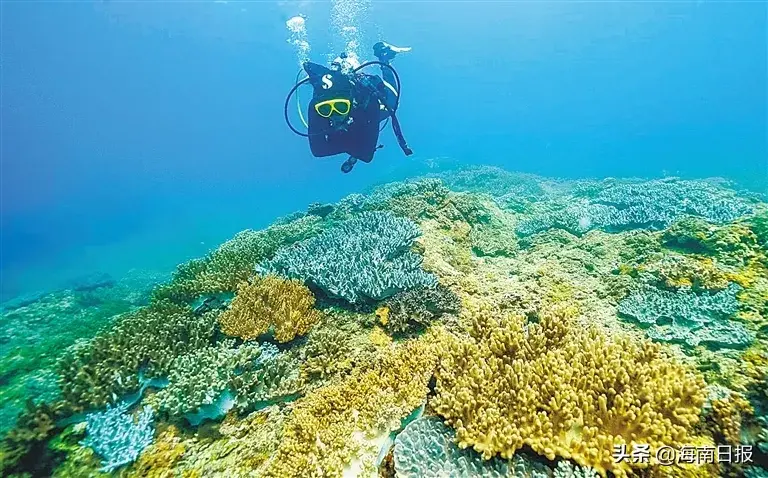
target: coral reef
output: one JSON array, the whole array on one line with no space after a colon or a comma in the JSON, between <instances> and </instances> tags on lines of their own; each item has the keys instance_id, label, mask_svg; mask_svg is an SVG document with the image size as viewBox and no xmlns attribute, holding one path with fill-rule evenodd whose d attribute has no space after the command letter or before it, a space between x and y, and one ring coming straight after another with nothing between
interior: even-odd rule
<instances>
[{"instance_id":1,"label":"coral reef","mask_svg":"<svg viewBox=\"0 0 768 478\"><path fill-rule=\"evenodd\" d=\"M296 402L284 430L284 435L276 454L270 460L267 476L281 477L288 476L341 476L344 469L371 446L369 440L399 428L401 420L424 402L428 392L428 383L436 363L436 345L439 341L433 333L420 338L386 348L371 364L356 370L345 380L318 389ZM363 469L372 467L366 460L361 460ZM376 456L379 451L376 446L372 453Z\"/></svg>"},{"instance_id":2,"label":"coral reef","mask_svg":"<svg viewBox=\"0 0 768 478\"><path fill-rule=\"evenodd\" d=\"M51 463L50 452L47 448L47 442L59 429L55 422L60 418L60 410L44 403L35 405L29 398L25 410L19 417L14 428L8 432L0 443L0 476L11 476L16 473L20 474L26 471L43 476L48 474Z\"/></svg>"},{"instance_id":3,"label":"coral reef","mask_svg":"<svg viewBox=\"0 0 768 478\"><path fill-rule=\"evenodd\" d=\"M240 412L247 412L270 405L274 402L290 401L301 395L303 384L300 377L299 366L294 357L287 353L266 354L261 360L243 362L231 380L232 389L236 395L235 405Z\"/></svg>"},{"instance_id":4,"label":"coral reef","mask_svg":"<svg viewBox=\"0 0 768 478\"><path fill-rule=\"evenodd\" d=\"M179 266L173 275L172 280L154 291L153 296L157 301L165 299L180 303L189 303L200 295L235 291L239 283L249 279L253 274L254 267L260 262L271 257L279 248L317 235L323 230L322 219L316 216L306 216L284 224L277 224L261 231L244 230L202 259L195 259Z\"/></svg>"},{"instance_id":5,"label":"coral reef","mask_svg":"<svg viewBox=\"0 0 768 478\"><path fill-rule=\"evenodd\" d=\"M128 405L125 401L112 407L108 405L106 411L90 413L87 417L86 438L80 443L91 448L103 458L101 471L109 473L121 466L135 461L141 452L152 443L154 432L153 424L154 412L151 407L146 406L140 411L135 419L128 411Z\"/></svg>"},{"instance_id":6,"label":"coral reef","mask_svg":"<svg viewBox=\"0 0 768 478\"><path fill-rule=\"evenodd\" d=\"M594 330L574 326L570 309L541 313L537 323L528 324L523 318L499 315L484 307L473 319L471 339L454 339L440 363L437 374L437 396L433 402L436 412L455 428L459 447L471 446L486 458L498 455L507 459L525 445L550 459L559 456L572 459L601 473L609 470L618 475L643 464L616 462L612 455L615 446L632 442L648 443L654 450L661 445L678 446L687 444L697 423L704 400L704 384L700 378L662 353L658 345L621 336L608 337Z\"/></svg>"},{"instance_id":7,"label":"coral reef","mask_svg":"<svg viewBox=\"0 0 768 478\"><path fill-rule=\"evenodd\" d=\"M410 423L398 434L394 444L394 469L398 478L463 477L490 478L509 478L527 476L538 478L550 478L551 471L546 465L530 461L517 453L510 461L496 457L485 461L480 454L471 449L460 449L455 443L455 432L437 417L432 416L418 419ZM560 474L562 478L575 475Z\"/></svg>"},{"instance_id":8,"label":"coral reef","mask_svg":"<svg viewBox=\"0 0 768 478\"><path fill-rule=\"evenodd\" d=\"M32 397L35 402L54 402L60 398L55 373L56 363L65 349L78 341L86 340L94 336L99 329L109 326L122 314L134 311L148 302L152 288L161 280L160 276L139 271L133 271L118 281L101 275L80 280L68 289L40 294L2 304L2 316L0 320L0 407L0 433L7 431L12 425L16 416L24 410L27 397Z\"/></svg>"},{"instance_id":9,"label":"coral reef","mask_svg":"<svg viewBox=\"0 0 768 478\"><path fill-rule=\"evenodd\" d=\"M491 167L471 167L387 184L280 218L264 230L245 230L204 257L181 264L169 280L150 292L150 278L141 276L132 282L99 275L83 278L62 291L34 295L1 305L0 339L0 427L13 428L0 443L0 473L4 476L242 477L483 476L545 478L762 476L766 471L756 466L720 463L665 465L614 460L615 446L722 446L753 445L757 465L765 462L768 447L768 208L763 199L719 180L564 180L514 173ZM27 395L34 399L12 427Z\"/></svg>"},{"instance_id":10,"label":"coral reef","mask_svg":"<svg viewBox=\"0 0 768 478\"><path fill-rule=\"evenodd\" d=\"M672 292L658 289L651 286L641 286L619 303L619 313L635 321L646 329L647 335L654 340L685 344L691 347L702 345L713 348L725 347L736 348L744 348L754 341L754 334L742 325L728 319L738 311L737 293L742 289L734 283L727 288L715 294L699 294L682 290Z\"/></svg>"},{"instance_id":11,"label":"coral reef","mask_svg":"<svg viewBox=\"0 0 768 478\"><path fill-rule=\"evenodd\" d=\"M378 313L380 322L386 330L392 333L401 333L413 329L424 328L446 313L458 313L460 308L460 301L457 295L447 288L439 284L433 286L417 288L398 293L384 302Z\"/></svg>"},{"instance_id":12,"label":"coral reef","mask_svg":"<svg viewBox=\"0 0 768 478\"><path fill-rule=\"evenodd\" d=\"M222 330L225 334L247 340L256 338L272 329L274 338L281 343L291 341L298 335L305 335L320 318L320 312L314 309L315 299L311 292L299 280L285 280L271 275L261 278L254 278L249 282L242 282L238 287L237 295L230 308L220 315L218 319Z\"/></svg>"},{"instance_id":13,"label":"coral reef","mask_svg":"<svg viewBox=\"0 0 768 478\"><path fill-rule=\"evenodd\" d=\"M419 227L409 220L383 212L365 212L315 237L280 250L273 259L261 264L261 270L304 280L333 297L340 297L352 303L368 300L381 300L399 291L435 283L435 278L420 269L421 260L418 255L408 250L413 240L420 235Z\"/></svg>"},{"instance_id":14,"label":"coral reef","mask_svg":"<svg viewBox=\"0 0 768 478\"><path fill-rule=\"evenodd\" d=\"M230 385L238 369L260 358L262 350L258 345L248 344L235 348L235 340L226 340L217 345L195 350L174 360L169 375L169 385L158 392L156 398L162 410L176 416L198 412L201 408L215 403Z\"/></svg>"},{"instance_id":15,"label":"coral reef","mask_svg":"<svg viewBox=\"0 0 768 478\"><path fill-rule=\"evenodd\" d=\"M166 377L176 357L209 345L213 337L216 321L216 313L210 312L197 317L193 315L191 308L174 304L168 301L159 301L121 318L112 328L100 333L89 342L76 345L59 360L59 383L63 398L74 410L79 411L91 407L103 407L114 398L139 389L140 371L144 378Z\"/></svg>"},{"instance_id":16,"label":"coral reef","mask_svg":"<svg viewBox=\"0 0 768 478\"><path fill-rule=\"evenodd\" d=\"M522 221L516 229L520 235L529 235L552 228L562 228L574 234L582 234L591 229L598 228L613 232L636 228L646 228L661 229L686 216L696 216L715 223L726 223L748 214L753 210L752 202L737 195L733 191L713 182L681 180L674 178L651 181L621 181L613 179L606 180L599 184L576 184L571 193L533 209L530 217Z\"/></svg>"}]
</instances>

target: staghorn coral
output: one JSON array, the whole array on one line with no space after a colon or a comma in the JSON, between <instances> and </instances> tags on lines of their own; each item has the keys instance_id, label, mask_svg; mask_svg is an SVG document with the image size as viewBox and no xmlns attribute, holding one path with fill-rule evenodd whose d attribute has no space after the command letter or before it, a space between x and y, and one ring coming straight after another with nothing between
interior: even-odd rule
<instances>
[{"instance_id":1,"label":"staghorn coral","mask_svg":"<svg viewBox=\"0 0 768 478\"><path fill-rule=\"evenodd\" d=\"M276 224L264 230L257 231L247 230L241 232L202 259L195 259L179 266L175 272L170 282L157 288L153 294L155 300L171 300L177 303L188 303L201 295L235 291L239 283L248 279L254 274L253 269L260 262L271 257L279 248L315 236L323 230L323 221L320 217L312 215L281 224Z\"/></svg>"},{"instance_id":2,"label":"staghorn coral","mask_svg":"<svg viewBox=\"0 0 768 478\"><path fill-rule=\"evenodd\" d=\"M330 296L344 299L352 303L384 299L401 290L434 284L435 277L421 270L421 257L408 250L413 240L421 234L418 226L409 220L383 212L364 212L316 237L279 250L273 259L262 263L260 270L303 280L322 290Z\"/></svg>"},{"instance_id":3,"label":"staghorn coral","mask_svg":"<svg viewBox=\"0 0 768 478\"><path fill-rule=\"evenodd\" d=\"M276 454L271 458L265 477L301 476L309 478L341 476L343 471L353 460L369 453L378 454L378 447L369 451L371 440L378 435L399 428L401 420L424 402L428 392L428 383L436 364L436 344L440 342L438 332L432 332L418 339L387 347L370 365L354 370L350 376L339 382L318 389L293 403L293 412L285 426L284 435ZM363 459L363 469L367 468Z\"/></svg>"},{"instance_id":4,"label":"staghorn coral","mask_svg":"<svg viewBox=\"0 0 768 478\"><path fill-rule=\"evenodd\" d=\"M677 446L686 444L691 437L705 399L703 380L662 353L659 346L649 341L637 341L627 336L609 337L593 329L574 326L572 312L564 308L540 314L538 323L527 324L523 318L511 316L496 317L491 309L483 306L474 317L470 339L454 339L440 363L437 373L437 395L432 403L437 413L456 429L459 447L471 446L486 458L498 455L506 459L525 445L552 460L557 456L573 459L582 466L590 466L603 475L609 470L618 476L644 464L615 462L612 455L615 444L647 443L654 449L661 445Z\"/></svg>"},{"instance_id":5,"label":"staghorn coral","mask_svg":"<svg viewBox=\"0 0 768 478\"><path fill-rule=\"evenodd\" d=\"M152 443L154 434L153 422L155 413L151 407L145 406L135 419L128 411L128 402L122 402L112 407L108 405L106 411L87 414L86 438L80 443L91 448L103 458L101 471L109 473L124 465L135 461L141 452Z\"/></svg>"},{"instance_id":6,"label":"staghorn coral","mask_svg":"<svg viewBox=\"0 0 768 478\"><path fill-rule=\"evenodd\" d=\"M690 347L702 345L712 348L744 348L754 341L754 334L742 325L728 319L739 309L736 294L742 289L738 285L732 284L727 288L715 294L696 294L690 291L680 290L673 292L658 289L652 286L642 285L620 302L618 309L619 314L635 321L646 330L647 335L654 340L684 344Z\"/></svg>"},{"instance_id":7,"label":"staghorn coral","mask_svg":"<svg viewBox=\"0 0 768 478\"><path fill-rule=\"evenodd\" d=\"M293 340L297 335L305 335L320 318L320 313L314 307L315 299L311 292L299 280L287 280L271 275L261 278L254 278L249 282L242 282L238 287L237 295L230 308L220 315L218 320L222 330L225 334L246 340L253 339L267 332L272 328L275 339L282 343Z\"/></svg>"},{"instance_id":8,"label":"staghorn coral","mask_svg":"<svg viewBox=\"0 0 768 478\"><path fill-rule=\"evenodd\" d=\"M560 461L554 471L553 478L597 478L598 474L590 467L581 467L574 465L568 461Z\"/></svg>"},{"instance_id":9,"label":"staghorn coral","mask_svg":"<svg viewBox=\"0 0 768 478\"><path fill-rule=\"evenodd\" d=\"M235 340L226 340L217 345L198 349L176 358L173 363L169 375L169 385L156 394L160 409L176 416L195 413L201 408L215 403L230 384L238 369L251 362L261 360L262 350L258 345L247 343L235 348Z\"/></svg>"},{"instance_id":10,"label":"staghorn coral","mask_svg":"<svg viewBox=\"0 0 768 478\"><path fill-rule=\"evenodd\" d=\"M386 300L380 312L380 321L386 330L392 333L402 333L407 331L426 327L446 313L458 313L460 308L460 301L457 295L446 287L439 284L429 287L423 287L401 292Z\"/></svg>"},{"instance_id":11,"label":"staghorn coral","mask_svg":"<svg viewBox=\"0 0 768 478\"><path fill-rule=\"evenodd\" d=\"M195 317L190 307L173 304L169 301L158 301L122 318L110 329L101 332L89 342L77 345L68 351L59 362L59 384L64 399L76 412L91 407L102 407L113 400L113 396L120 396L139 389L139 373L145 378L165 377L169 373L174 358L210 344L215 330L216 315L213 311Z\"/></svg>"}]
</instances>

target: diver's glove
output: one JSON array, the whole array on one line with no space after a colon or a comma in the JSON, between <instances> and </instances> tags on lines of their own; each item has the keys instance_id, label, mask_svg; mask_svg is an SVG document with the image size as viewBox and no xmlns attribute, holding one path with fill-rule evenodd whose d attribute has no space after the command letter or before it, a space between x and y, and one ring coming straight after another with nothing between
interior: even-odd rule
<instances>
[{"instance_id":1,"label":"diver's glove","mask_svg":"<svg viewBox=\"0 0 768 478\"><path fill-rule=\"evenodd\" d=\"M411 51L411 47L398 47L382 41L376 43L373 47L374 56L375 56L382 62L387 63L395 58L398 53L403 53Z\"/></svg>"}]
</instances>

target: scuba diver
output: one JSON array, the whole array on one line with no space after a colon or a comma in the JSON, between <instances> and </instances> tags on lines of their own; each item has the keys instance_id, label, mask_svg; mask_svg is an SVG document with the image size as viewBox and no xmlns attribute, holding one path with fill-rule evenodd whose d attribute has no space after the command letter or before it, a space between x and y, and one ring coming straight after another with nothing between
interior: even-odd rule
<instances>
[{"instance_id":1,"label":"scuba diver","mask_svg":"<svg viewBox=\"0 0 768 478\"><path fill-rule=\"evenodd\" d=\"M349 173L359 160L367 163L372 161L374 153L383 146L378 144L381 121L391 120L394 133L406 156L413 154L403 136L396 114L400 97L400 83L397 74L390 64L397 54L407 52L411 48L399 48L381 41L374 45L374 54L378 60L359 65L355 57L343 54L332 62L330 68L316 63L306 62L302 66L308 77L294 86L286 100L285 115L289 126L295 133L308 137L311 151L314 157L325 157L345 153L350 156L341 166L342 173ZM313 96L308 106L307 134L297 131L288 120L288 103L295 90L306 81L313 86ZM382 73L381 77L360 72L361 69L378 63Z\"/></svg>"}]
</instances>

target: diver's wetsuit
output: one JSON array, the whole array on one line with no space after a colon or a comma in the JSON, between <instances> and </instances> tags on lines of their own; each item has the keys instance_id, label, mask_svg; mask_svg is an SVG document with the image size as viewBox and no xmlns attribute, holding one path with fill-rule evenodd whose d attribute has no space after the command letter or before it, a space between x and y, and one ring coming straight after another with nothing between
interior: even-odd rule
<instances>
[{"instance_id":1,"label":"diver's wetsuit","mask_svg":"<svg viewBox=\"0 0 768 478\"><path fill-rule=\"evenodd\" d=\"M349 75L308 61L304 67L314 88L314 94L308 108L309 141L312 154L317 157L323 157L346 153L351 157L341 169L345 172L350 171L356 159L369 163L378 147L379 127L380 122L391 116L397 104L397 93L392 85L395 81L394 75L388 68L382 67L382 77L365 74L360 72ZM351 100L352 106L349 114L342 117L334 116L325 119L316 112L315 105L326 100L342 98ZM398 128L396 134L399 140L403 137Z\"/></svg>"}]
</instances>

